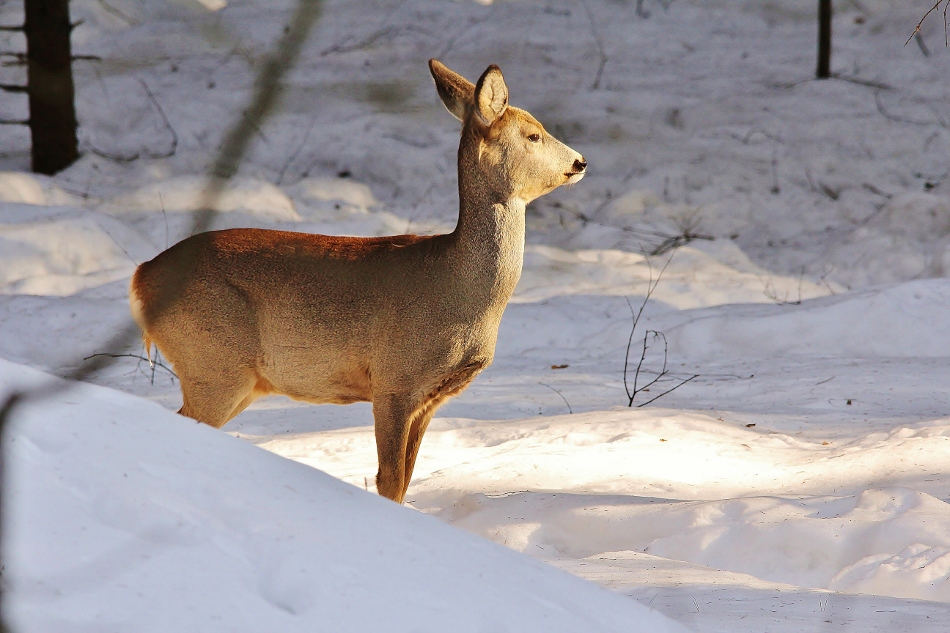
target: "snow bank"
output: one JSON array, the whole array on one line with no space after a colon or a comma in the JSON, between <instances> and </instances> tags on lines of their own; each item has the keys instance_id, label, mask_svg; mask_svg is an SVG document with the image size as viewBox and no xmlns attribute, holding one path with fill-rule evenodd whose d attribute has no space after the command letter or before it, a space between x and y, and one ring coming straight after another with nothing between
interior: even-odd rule
<instances>
[{"instance_id":1,"label":"snow bank","mask_svg":"<svg viewBox=\"0 0 950 633\"><path fill-rule=\"evenodd\" d=\"M129 348L108 349L105 344L122 330L134 327L128 307L128 281L121 280L77 292L69 296L59 297L28 295L0 295L0 326L7 334L0 337L0 357L58 374L78 368L83 358L99 353L143 352L141 341L137 335L133 336Z\"/></svg>"},{"instance_id":2,"label":"snow bank","mask_svg":"<svg viewBox=\"0 0 950 633\"><path fill-rule=\"evenodd\" d=\"M817 497L752 497L721 501L672 503L656 498L578 496L554 494L522 493L496 498L478 494L463 497L441 515L448 521L526 553L551 558L594 558L640 552L799 586L950 602L950 504L921 492L900 488L866 490L856 495Z\"/></svg>"},{"instance_id":3,"label":"snow bank","mask_svg":"<svg viewBox=\"0 0 950 633\"><path fill-rule=\"evenodd\" d=\"M380 205L367 185L350 179L338 178L305 178L289 189L297 205L307 210L302 215L324 219L343 219L351 214L366 214L372 209Z\"/></svg>"},{"instance_id":4,"label":"snow bank","mask_svg":"<svg viewBox=\"0 0 950 633\"><path fill-rule=\"evenodd\" d=\"M0 203L18 203L34 205L68 205L75 204L79 198L67 193L55 185L52 178L36 174L15 172L0 172Z\"/></svg>"},{"instance_id":5,"label":"snow bank","mask_svg":"<svg viewBox=\"0 0 950 633\"><path fill-rule=\"evenodd\" d=\"M154 255L155 247L126 224L101 213L69 208L31 206L23 204L0 204L0 294L67 295L116 280L130 277L136 265Z\"/></svg>"},{"instance_id":6,"label":"snow bank","mask_svg":"<svg viewBox=\"0 0 950 633\"><path fill-rule=\"evenodd\" d=\"M634 602L343 483L313 469L279 457L133 397L84 383L17 410L7 440L10 500L4 557L7 613L17 631L329 631L680 631L682 627ZM0 360L0 376L6 393L16 385L38 385L53 379L22 366Z\"/></svg>"},{"instance_id":7,"label":"snow bank","mask_svg":"<svg viewBox=\"0 0 950 633\"><path fill-rule=\"evenodd\" d=\"M827 287L802 279L772 274L751 262L735 245L727 240L718 240L714 242L682 247L667 255L652 257L618 250L588 249L572 251L544 245L526 245L524 269L511 303L535 302L559 296L574 295L643 296L651 280L655 281L664 265L668 264L653 296L653 301L682 310L731 303L770 303L826 296L829 292Z\"/></svg>"},{"instance_id":8,"label":"snow bank","mask_svg":"<svg viewBox=\"0 0 950 633\"><path fill-rule=\"evenodd\" d=\"M613 411L498 422L436 419L431 426L407 497L414 506L514 549L539 557L583 559L612 552L642 552L800 586L949 601L950 504L920 490L945 471L950 447L950 425L933 423L922 429L899 428L848 441L807 441L794 436L726 423L709 415L653 411ZM271 439L263 445L272 451L315 466L357 484L375 465L372 427ZM879 488L880 482L899 483L909 487Z\"/></svg>"},{"instance_id":9,"label":"snow bank","mask_svg":"<svg viewBox=\"0 0 950 633\"><path fill-rule=\"evenodd\" d=\"M477 491L489 494L506 494L517 490L554 491L575 494L620 494L683 500L786 494L828 495L862 490L885 481L917 486L930 473L942 473L950 450L950 425L935 423L918 430L900 427L886 432L871 433L850 441L805 440L786 433L763 431L723 421L712 415L656 409L632 411L624 407L617 410L501 421L435 419L429 429L408 497L427 504L444 491ZM358 486L375 471L375 452L372 426L274 438L260 444L269 450L328 471Z\"/></svg>"},{"instance_id":10,"label":"snow bank","mask_svg":"<svg viewBox=\"0 0 950 633\"><path fill-rule=\"evenodd\" d=\"M207 202L206 193L209 189L209 180L200 176L181 176L162 181L148 183L132 192L115 197L107 207L116 212L191 212L200 210ZM278 187L268 182L245 177L237 177L228 181L221 193L213 201L214 210L225 213L238 211L272 221L295 222L301 219L295 209L293 201Z\"/></svg>"},{"instance_id":11,"label":"snow bank","mask_svg":"<svg viewBox=\"0 0 950 633\"><path fill-rule=\"evenodd\" d=\"M804 302L800 305L732 306L696 312L688 316L686 323L665 330L672 350L701 358L711 358L740 353L755 358L796 354L814 354L823 356L873 357L877 356L943 358L950 355L950 281L942 278L907 282L883 288L873 288Z\"/></svg>"}]
</instances>

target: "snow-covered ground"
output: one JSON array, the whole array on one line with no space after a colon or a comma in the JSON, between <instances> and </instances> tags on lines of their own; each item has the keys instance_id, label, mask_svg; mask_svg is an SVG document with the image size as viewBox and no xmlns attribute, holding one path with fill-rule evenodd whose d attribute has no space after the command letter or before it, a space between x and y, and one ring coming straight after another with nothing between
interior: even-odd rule
<instances>
[{"instance_id":1,"label":"snow-covered ground","mask_svg":"<svg viewBox=\"0 0 950 633\"><path fill-rule=\"evenodd\" d=\"M175 415L138 398L96 386L83 385L20 407L8 446L11 467L8 549L5 563L13 598L6 610L16 631L315 631L670 631L685 630L668 619L634 602L382 499L354 488L316 470L283 459ZM6 388L49 385L51 378L31 369L0 360L0 373Z\"/></svg>"},{"instance_id":2,"label":"snow-covered ground","mask_svg":"<svg viewBox=\"0 0 950 633\"><path fill-rule=\"evenodd\" d=\"M424 599L450 608L465 593L472 613L488 600L483 630L528 630L560 603L565 631L591 616L659 626L634 600L698 631L946 631L950 626L950 199L950 68L938 18L923 26L923 45L904 42L931 3L888 0L837 1L832 81L814 81L814 1L549 2L327 2L274 116L258 130L242 169L220 201L214 226L255 226L360 235L444 231L454 223L457 124L439 104L424 62L434 56L471 78L494 62L504 70L513 99L589 160L585 181L540 199L529 208L525 274L502 323L495 364L438 414L425 438L406 505L633 598L621 600L505 553L246 445L250 442L372 492L375 458L369 405L312 407L280 398L261 400L224 428L246 443L182 422L133 397L86 386L21 413L10 437L13 489L4 573L10 610L27 630L78 630L101 619L122 630L150 630L145 622L186 591L200 608L153 630L188 627L222 611L247 624L298 612L301 627L327 617L325 586L366 576L376 555L388 571L417 560L425 589L400 588L398 614ZM130 323L125 291L133 267L189 233L215 151L250 99L255 75L291 16L293 2L73 1L75 52L102 58L75 62L82 160L53 179L28 174L28 139L21 128L0 125L0 358L62 376L94 353L142 353L139 344L106 349L103 343ZM665 333L671 373L633 402L640 405L695 374L691 381L643 408L628 408L622 375L632 313L669 259L633 341L632 371L647 328ZM175 410L181 401L170 373L125 356L90 380ZM336 588L332 599L356 622L391 609L378 592ZM379 527L390 523L402 534L422 529L433 541L399 553L405 539ZM315 507L339 520L328 535L307 534ZM25 118L25 100L14 94L0 101L0 118ZM32 372L4 363L4 385L39 380ZM657 340L645 364L648 381L662 365L662 342ZM475 562L488 574L524 580L471 582ZM18 4L0 4L0 24L17 23ZM4 66L0 83L22 81L22 67ZM16 35L0 32L0 49L23 48ZM142 477L128 484L114 475L129 465ZM518 592L518 583L538 583L536 599ZM308 571L298 578L287 566L299 557ZM210 568L225 585L205 589ZM446 630L436 618L419 626ZM321 537L341 542L338 554Z\"/></svg>"}]
</instances>

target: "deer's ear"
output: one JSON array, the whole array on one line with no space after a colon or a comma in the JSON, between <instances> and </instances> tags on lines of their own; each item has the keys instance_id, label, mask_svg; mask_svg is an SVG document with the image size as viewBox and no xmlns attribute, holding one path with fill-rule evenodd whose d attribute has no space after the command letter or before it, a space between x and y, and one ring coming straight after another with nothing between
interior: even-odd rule
<instances>
[{"instance_id":1,"label":"deer's ear","mask_svg":"<svg viewBox=\"0 0 950 633\"><path fill-rule=\"evenodd\" d=\"M475 113L485 126L490 126L504 114L508 105L508 90L501 71L497 65L490 65L477 82L474 91L474 97Z\"/></svg>"},{"instance_id":2,"label":"deer's ear","mask_svg":"<svg viewBox=\"0 0 950 633\"><path fill-rule=\"evenodd\" d=\"M429 68L434 80L439 96L448 111L461 121L465 118L466 108L472 105L475 86L463 77L449 69L436 59L429 59Z\"/></svg>"}]
</instances>

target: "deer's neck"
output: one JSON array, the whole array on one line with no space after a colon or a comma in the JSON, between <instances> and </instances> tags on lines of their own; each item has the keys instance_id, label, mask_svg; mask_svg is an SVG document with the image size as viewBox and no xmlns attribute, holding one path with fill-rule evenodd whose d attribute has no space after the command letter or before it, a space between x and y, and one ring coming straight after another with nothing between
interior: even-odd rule
<instances>
[{"instance_id":1,"label":"deer's neck","mask_svg":"<svg viewBox=\"0 0 950 633\"><path fill-rule=\"evenodd\" d=\"M462 274L471 275L475 284L486 294L487 300L507 302L519 280L523 262L525 235L525 202L494 186L479 167L477 152L459 151L459 183L460 205L458 224L452 236Z\"/></svg>"}]
</instances>

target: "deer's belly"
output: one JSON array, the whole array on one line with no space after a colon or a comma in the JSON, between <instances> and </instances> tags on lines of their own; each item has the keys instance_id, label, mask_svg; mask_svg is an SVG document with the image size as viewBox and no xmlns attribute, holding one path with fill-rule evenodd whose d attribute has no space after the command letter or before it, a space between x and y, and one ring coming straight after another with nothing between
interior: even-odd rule
<instances>
[{"instance_id":1,"label":"deer's belly","mask_svg":"<svg viewBox=\"0 0 950 633\"><path fill-rule=\"evenodd\" d=\"M368 366L360 354L326 346L316 345L312 347L277 350L266 360L262 372L273 387L274 392L289 396L294 399L315 403L348 404L372 399Z\"/></svg>"}]
</instances>

